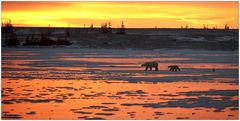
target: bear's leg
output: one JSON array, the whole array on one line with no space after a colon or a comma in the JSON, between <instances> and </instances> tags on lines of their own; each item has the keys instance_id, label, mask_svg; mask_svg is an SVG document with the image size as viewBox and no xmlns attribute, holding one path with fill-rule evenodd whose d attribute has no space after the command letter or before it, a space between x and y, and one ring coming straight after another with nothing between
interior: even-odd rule
<instances>
[{"instance_id":1,"label":"bear's leg","mask_svg":"<svg viewBox=\"0 0 240 121\"><path fill-rule=\"evenodd\" d=\"M155 71L158 71L158 67L155 67Z\"/></svg>"},{"instance_id":2,"label":"bear's leg","mask_svg":"<svg viewBox=\"0 0 240 121\"><path fill-rule=\"evenodd\" d=\"M146 67L145 70L146 72L148 69L148 67Z\"/></svg>"},{"instance_id":3,"label":"bear's leg","mask_svg":"<svg viewBox=\"0 0 240 121\"><path fill-rule=\"evenodd\" d=\"M177 71L177 68L175 66L174 71Z\"/></svg>"},{"instance_id":4,"label":"bear's leg","mask_svg":"<svg viewBox=\"0 0 240 121\"><path fill-rule=\"evenodd\" d=\"M150 67L151 72L152 71L152 67Z\"/></svg>"}]
</instances>

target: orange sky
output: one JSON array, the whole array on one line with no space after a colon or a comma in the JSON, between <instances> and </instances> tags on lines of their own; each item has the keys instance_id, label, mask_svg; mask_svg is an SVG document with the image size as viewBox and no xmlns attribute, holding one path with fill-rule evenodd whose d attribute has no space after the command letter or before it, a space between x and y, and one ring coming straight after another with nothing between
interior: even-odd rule
<instances>
[{"instance_id":1,"label":"orange sky","mask_svg":"<svg viewBox=\"0 0 240 121\"><path fill-rule=\"evenodd\" d=\"M89 27L92 22L95 27L106 21L111 21L112 27L116 27L120 26L122 20L124 21L127 28L152 28L156 26L159 28L178 28L187 24L191 27L198 28L202 28L204 23L210 27L216 26L219 28L223 28L226 23L232 28L238 28L238 2L229 1L225 2L212 2L208 1L202 2L25 2L17 1L19 2L2 1L2 20L4 23L7 19L11 19L14 26L47 26L50 24L54 27L67 27L69 23L71 27L82 27L84 24Z\"/></svg>"}]
</instances>

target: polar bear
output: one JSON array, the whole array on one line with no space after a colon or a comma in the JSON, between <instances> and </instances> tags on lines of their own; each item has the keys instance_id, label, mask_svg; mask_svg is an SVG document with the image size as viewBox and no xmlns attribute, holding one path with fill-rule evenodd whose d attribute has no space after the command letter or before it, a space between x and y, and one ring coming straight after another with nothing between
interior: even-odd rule
<instances>
[{"instance_id":1,"label":"polar bear","mask_svg":"<svg viewBox=\"0 0 240 121\"><path fill-rule=\"evenodd\" d=\"M181 71L181 70L178 65L170 65L169 67L168 65L169 71Z\"/></svg>"},{"instance_id":2,"label":"polar bear","mask_svg":"<svg viewBox=\"0 0 240 121\"><path fill-rule=\"evenodd\" d=\"M156 72L157 70L158 72L158 63L156 62L147 62L143 64L142 63L141 67L146 67L145 70L145 71L148 70L149 67L151 71L154 66Z\"/></svg>"}]
</instances>

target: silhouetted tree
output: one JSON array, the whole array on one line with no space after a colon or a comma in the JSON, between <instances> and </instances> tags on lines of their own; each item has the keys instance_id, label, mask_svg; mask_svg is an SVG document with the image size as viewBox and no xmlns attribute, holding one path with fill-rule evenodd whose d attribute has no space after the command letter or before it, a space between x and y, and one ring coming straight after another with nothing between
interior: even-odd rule
<instances>
[{"instance_id":1,"label":"silhouetted tree","mask_svg":"<svg viewBox=\"0 0 240 121\"><path fill-rule=\"evenodd\" d=\"M226 29L224 30L227 30L229 29L229 27L226 23L224 28Z\"/></svg>"},{"instance_id":2,"label":"silhouetted tree","mask_svg":"<svg viewBox=\"0 0 240 121\"><path fill-rule=\"evenodd\" d=\"M47 31L47 36L51 36L52 34L50 24L49 25Z\"/></svg>"},{"instance_id":3,"label":"silhouetted tree","mask_svg":"<svg viewBox=\"0 0 240 121\"><path fill-rule=\"evenodd\" d=\"M112 33L111 22L110 20L108 23L108 33Z\"/></svg>"},{"instance_id":4,"label":"silhouetted tree","mask_svg":"<svg viewBox=\"0 0 240 121\"><path fill-rule=\"evenodd\" d=\"M65 37L70 37L70 33L69 28L70 30L70 26L69 24L67 29L66 27L65 33Z\"/></svg>"},{"instance_id":5,"label":"silhouetted tree","mask_svg":"<svg viewBox=\"0 0 240 121\"><path fill-rule=\"evenodd\" d=\"M93 23L91 23L90 28L93 29L94 28Z\"/></svg>"},{"instance_id":6,"label":"silhouetted tree","mask_svg":"<svg viewBox=\"0 0 240 121\"><path fill-rule=\"evenodd\" d=\"M89 31L93 31L94 26L92 22L89 28Z\"/></svg>"},{"instance_id":7,"label":"silhouetted tree","mask_svg":"<svg viewBox=\"0 0 240 121\"><path fill-rule=\"evenodd\" d=\"M203 28L204 29L208 29L208 25L205 25L204 23Z\"/></svg>"},{"instance_id":8,"label":"silhouetted tree","mask_svg":"<svg viewBox=\"0 0 240 121\"><path fill-rule=\"evenodd\" d=\"M65 37L70 37L70 33L68 29L66 29L65 33Z\"/></svg>"},{"instance_id":9,"label":"silhouetted tree","mask_svg":"<svg viewBox=\"0 0 240 121\"><path fill-rule=\"evenodd\" d=\"M109 29L108 24L107 22L103 23L101 25L101 32L104 33L109 33ZM111 25L111 24L110 23L110 25Z\"/></svg>"},{"instance_id":10,"label":"silhouetted tree","mask_svg":"<svg viewBox=\"0 0 240 121\"><path fill-rule=\"evenodd\" d=\"M70 45L73 43L70 43L68 39L69 39L70 35L70 25L68 25L68 28L66 28L64 39L58 39L55 44L58 45Z\"/></svg>"},{"instance_id":11,"label":"silhouetted tree","mask_svg":"<svg viewBox=\"0 0 240 121\"><path fill-rule=\"evenodd\" d=\"M13 27L11 23L11 19L9 20L4 24L2 22L2 33L14 33L14 31Z\"/></svg>"},{"instance_id":12,"label":"silhouetted tree","mask_svg":"<svg viewBox=\"0 0 240 121\"><path fill-rule=\"evenodd\" d=\"M123 20L121 26L121 27L117 33L118 34L125 34L125 26Z\"/></svg>"},{"instance_id":13,"label":"silhouetted tree","mask_svg":"<svg viewBox=\"0 0 240 121\"><path fill-rule=\"evenodd\" d=\"M2 22L2 32L7 39L6 38L6 42L5 40L7 46L15 46L20 45L20 43L18 39L17 40L17 35L14 31L13 26L11 22L11 20L8 20L4 25Z\"/></svg>"},{"instance_id":14,"label":"silhouetted tree","mask_svg":"<svg viewBox=\"0 0 240 121\"><path fill-rule=\"evenodd\" d=\"M85 23L84 25L84 30L82 30L86 33L88 33L88 26L87 28Z\"/></svg>"},{"instance_id":15,"label":"silhouetted tree","mask_svg":"<svg viewBox=\"0 0 240 121\"><path fill-rule=\"evenodd\" d=\"M214 26L212 29L216 30L217 28L217 26Z\"/></svg>"}]
</instances>

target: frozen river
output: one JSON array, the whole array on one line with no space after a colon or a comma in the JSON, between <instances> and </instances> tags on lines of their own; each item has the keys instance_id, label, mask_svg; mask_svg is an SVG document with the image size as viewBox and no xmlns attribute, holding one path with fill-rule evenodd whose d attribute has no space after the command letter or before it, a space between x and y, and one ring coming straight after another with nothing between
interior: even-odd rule
<instances>
[{"instance_id":1,"label":"frozen river","mask_svg":"<svg viewBox=\"0 0 240 121\"><path fill-rule=\"evenodd\" d=\"M238 119L239 106L238 105L239 96L238 75L238 51L218 51L196 50L170 50L166 49L156 50L121 50L99 49L59 48L2 48L2 119L174 119ZM159 71L145 71L141 64L149 61L157 61L159 65ZM181 72L172 72L167 70L169 65L177 65L181 68Z\"/></svg>"}]
</instances>

